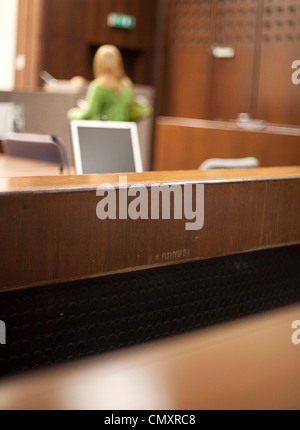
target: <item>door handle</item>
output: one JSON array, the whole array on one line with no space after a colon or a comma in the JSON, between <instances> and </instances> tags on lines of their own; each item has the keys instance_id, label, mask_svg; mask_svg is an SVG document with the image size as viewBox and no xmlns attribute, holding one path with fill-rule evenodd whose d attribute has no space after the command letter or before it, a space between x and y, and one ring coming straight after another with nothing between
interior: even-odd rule
<instances>
[{"instance_id":1,"label":"door handle","mask_svg":"<svg viewBox=\"0 0 300 430\"><path fill-rule=\"evenodd\" d=\"M215 58L224 59L234 58L235 56L235 52L234 48L230 47L214 46L211 48L211 52L212 54Z\"/></svg>"}]
</instances>

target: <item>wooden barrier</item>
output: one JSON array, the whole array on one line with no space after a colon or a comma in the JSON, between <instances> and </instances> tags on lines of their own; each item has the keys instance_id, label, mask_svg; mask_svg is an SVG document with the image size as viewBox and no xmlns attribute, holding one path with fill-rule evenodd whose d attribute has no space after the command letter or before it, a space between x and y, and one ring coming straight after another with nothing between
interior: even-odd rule
<instances>
[{"instance_id":1,"label":"wooden barrier","mask_svg":"<svg viewBox=\"0 0 300 430\"><path fill-rule=\"evenodd\" d=\"M143 184L149 187L154 184L205 184L205 212L204 227L198 231L186 231L186 219L146 220L99 220L95 211L100 200L96 195L97 186L108 183L119 189L119 175L70 176L47 178L0 178L1 226L0 291L43 284L48 284L104 275L121 271L128 271L168 264L218 257L237 253L300 243L300 225L299 221L300 203L300 168L290 168L211 172L186 172L131 174L127 176L127 188L134 184Z\"/></svg>"},{"instance_id":2,"label":"wooden barrier","mask_svg":"<svg viewBox=\"0 0 300 430\"><path fill-rule=\"evenodd\" d=\"M1 213L0 234L0 319L7 325L7 344L0 352L0 376L55 364L105 352L109 350L180 334L300 302L300 221L300 167L245 170L130 174L126 178L115 175L65 176L0 179L0 209ZM99 220L101 195L113 190L118 215L120 209L119 198L129 197L125 208L131 213L114 219ZM163 195L160 204L160 216L170 203L170 219L132 219L140 209L139 204L152 208L152 191L159 188ZM184 209L181 219L174 219L180 207L171 196L171 186ZM140 193L133 195L138 190L146 198L137 202ZM195 229L187 229L190 222Z\"/></svg>"},{"instance_id":3,"label":"wooden barrier","mask_svg":"<svg viewBox=\"0 0 300 430\"><path fill-rule=\"evenodd\" d=\"M261 167L288 166L300 165L300 128L275 125L270 125L260 131L252 131L239 129L234 122L214 121L161 117L156 119L155 141L153 167L155 171L184 170L191 170L198 169L203 162L211 158L230 158L257 157Z\"/></svg>"}]
</instances>

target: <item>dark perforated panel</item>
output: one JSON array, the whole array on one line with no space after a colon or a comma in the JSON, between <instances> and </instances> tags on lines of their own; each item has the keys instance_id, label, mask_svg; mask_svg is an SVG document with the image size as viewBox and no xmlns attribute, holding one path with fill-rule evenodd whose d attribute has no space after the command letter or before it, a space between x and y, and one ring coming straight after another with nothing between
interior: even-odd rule
<instances>
[{"instance_id":1,"label":"dark perforated panel","mask_svg":"<svg viewBox=\"0 0 300 430\"><path fill-rule=\"evenodd\" d=\"M216 42L221 45L252 44L255 42L257 15L258 0L218 0L217 19L217 27Z\"/></svg>"},{"instance_id":2,"label":"dark perforated panel","mask_svg":"<svg viewBox=\"0 0 300 430\"><path fill-rule=\"evenodd\" d=\"M188 46L203 45L207 46L209 42L211 19L211 10L212 4L211 0L175 0L174 11L174 17L172 21L174 23L173 32L173 44L176 46Z\"/></svg>"},{"instance_id":3,"label":"dark perforated panel","mask_svg":"<svg viewBox=\"0 0 300 430\"><path fill-rule=\"evenodd\" d=\"M0 294L0 319L7 324L7 346L0 345L0 368L1 376L92 355L111 350L205 327L290 304L300 301L300 246L284 248L190 263L83 281Z\"/></svg>"},{"instance_id":4,"label":"dark perforated panel","mask_svg":"<svg viewBox=\"0 0 300 430\"><path fill-rule=\"evenodd\" d=\"M264 3L263 32L263 43L274 43L278 44L283 43L294 43L300 41L300 4L299 0L265 0Z\"/></svg>"}]
</instances>

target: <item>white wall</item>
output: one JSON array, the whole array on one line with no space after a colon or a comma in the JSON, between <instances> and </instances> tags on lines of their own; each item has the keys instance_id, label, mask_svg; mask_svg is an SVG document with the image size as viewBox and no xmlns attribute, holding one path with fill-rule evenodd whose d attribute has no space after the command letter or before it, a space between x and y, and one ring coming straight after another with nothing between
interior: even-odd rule
<instances>
[{"instance_id":1,"label":"white wall","mask_svg":"<svg viewBox=\"0 0 300 430\"><path fill-rule=\"evenodd\" d=\"M18 0L0 0L0 90L10 90L14 88L15 70L16 40L17 36L17 22Z\"/></svg>"}]
</instances>

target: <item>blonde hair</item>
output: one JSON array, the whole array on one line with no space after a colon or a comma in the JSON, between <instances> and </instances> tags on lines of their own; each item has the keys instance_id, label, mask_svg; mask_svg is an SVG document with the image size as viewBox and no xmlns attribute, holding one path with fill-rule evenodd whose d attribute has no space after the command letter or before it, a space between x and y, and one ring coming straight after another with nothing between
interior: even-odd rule
<instances>
[{"instance_id":1,"label":"blonde hair","mask_svg":"<svg viewBox=\"0 0 300 430\"><path fill-rule=\"evenodd\" d=\"M123 60L122 55L118 48L112 45L102 45L97 51L94 57L94 61L93 65L94 73L95 78L100 86L103 86L112 90L116 92L120 92L124 86L131 86L132 84L131 80L128 77L125 72Z\"/></svg>"}]
</instances>

